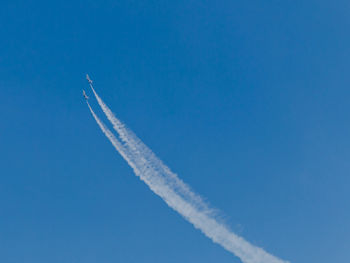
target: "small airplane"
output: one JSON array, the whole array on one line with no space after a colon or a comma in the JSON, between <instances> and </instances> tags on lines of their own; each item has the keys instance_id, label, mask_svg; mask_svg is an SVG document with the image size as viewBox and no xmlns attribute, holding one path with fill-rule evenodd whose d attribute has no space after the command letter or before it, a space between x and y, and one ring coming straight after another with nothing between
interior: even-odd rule
<instances>
[{"instance_id":1,"label":"small airplane","mask_svg":"<svg viewBox=\"0 0 350 263\"><path fill-rule=\"evenodd\" d=\"M86 78L91 85L93 81L90 79L88 74L86 74Z\"/></svg>"},{"instance_id":2,"label":"small airplane","mask_svg":"<svg viewBox=\"0 0 350 263\"><path fill-rule=\"evenodd\" d=\"M84 90L83 91L83 95L86 100L90 99L89 98L86 94Z\"/></svg>"}]
</instances>

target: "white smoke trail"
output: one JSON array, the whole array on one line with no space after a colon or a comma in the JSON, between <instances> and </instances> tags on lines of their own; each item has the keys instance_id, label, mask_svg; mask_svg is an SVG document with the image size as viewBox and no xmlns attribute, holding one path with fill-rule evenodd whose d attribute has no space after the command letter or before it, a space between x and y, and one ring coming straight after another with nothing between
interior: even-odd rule
<instances>
[{"instance_id":1,"label":"white smoke trail","mask_svg":"<svg viewBox=\"0 0 350 263\"><path fill-rule=\"evenodd\" d=\"M99 104L109 120L118 134L125 147L135 158L135 160L142 161L146 165L153 168L155 170L160 174L162 174L168 185L170 185L185 199L191 198L190 199L191 202L196 204L197 208L202 210L202 212L209 214L214 214L214 210L209 208L207 204L203 201L201 197L193 192L188 185L187 185L180 179L165 165L162 162L139 138L118 119L114 115L112 112L98 95L94 89L92 84L89 84Z\"/></svg>"},{"instance_id":2,"label":"white smoke trail","mask_svg":"<svg viewBox=\"0 0 350 263\"><path fill-rule=\"evenodd\" d=\"M89 104L88 105L91 112L96 121L104 133L116 149L128 163L132 168L137 176L149 186L152 191L158 195L171 207L202 232L214 242L219 244L227 250L231 252L241 259L245 263L287 263L287 261L282 260L266 252L262 249L251 244L242 238L233 233L224 225L218 221L212 211L199 195L195 194L183 181L159 160L151 150L146 146L118 119L114 115L94 90L92 85L90 85L94 93L99 104L121 139L123 145L104 124L99 119L95 114Z\"/></svg>"}]
</instances>

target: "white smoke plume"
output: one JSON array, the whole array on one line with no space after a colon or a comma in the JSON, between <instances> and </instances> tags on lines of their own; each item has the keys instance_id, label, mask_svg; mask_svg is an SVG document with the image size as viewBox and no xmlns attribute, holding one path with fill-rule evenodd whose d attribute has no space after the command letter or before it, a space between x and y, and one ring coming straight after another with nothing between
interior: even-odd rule
<instances>
[{"instance_id":1,"label":"white smoke plume","mask_svg":"<svg viewBox=\"0 0 350 263\"><path fill-rule=\"evenodd\" d=\"M98 95L91 84L90 85L97 100L102 109L118 134L121 141L118 140L114 135L101 121L96 115L88 102L88 106L93 116L100 128L116 149L132 168L137 176L148 185L150 189L164 200L168 206L172 208L176 211L214 242L218 244L241 259L245 263L289 263L286 261L282 260L251 244L241 237L232 232L228 227L218 221L213 212L200 196L195 193L164 164L139 138L118 119L114 115L111 111Z\"/></svg>"}]
</instances>

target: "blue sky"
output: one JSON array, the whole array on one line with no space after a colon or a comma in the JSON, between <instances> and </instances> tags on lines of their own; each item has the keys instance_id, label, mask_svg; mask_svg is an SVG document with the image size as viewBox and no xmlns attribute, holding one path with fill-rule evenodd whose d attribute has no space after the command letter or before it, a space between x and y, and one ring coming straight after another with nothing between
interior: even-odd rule
<instances>
[{"instance_id":1,"label":"blue sky","mask_svg":"<svg viewBox=\"0 0 350 263\"><path fill-rule=\"evenodd\" d=\"M248 1L179 1L174 2L144 1L2 1L0 11L0 86L1 90L0 157L0 261L5 263L76 262L140 262L145 263L168 262L241 262L205 237L169 208L140 181L103 135L92 118L81 95L81 89L88 89L84 74L89 73L100 95L119 117L175 172L215 207L222 211L222 216L235 232L275 255L293 262L346 262L350 260L349 164L350 146L349 83L350 85L349 1Z\"/></svg>"}]
</instances>

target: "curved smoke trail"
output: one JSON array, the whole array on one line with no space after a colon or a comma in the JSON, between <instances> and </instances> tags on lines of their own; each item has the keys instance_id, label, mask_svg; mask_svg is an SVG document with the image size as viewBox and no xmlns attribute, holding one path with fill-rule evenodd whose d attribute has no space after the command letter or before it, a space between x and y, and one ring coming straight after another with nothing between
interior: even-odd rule
<instances>
[{"instance_id":1,"label":"curved smoke trail","mask_svg":"<svg viewBox=\"0 0 350 263\"><path fill-rule=\"evenodd\" d=\"M101 121L96 115L88 102L88 106L95 120L103 132L115 148L122 156L132 168L137 176L149 186L151 190L162 198L167 204L181 215L214 242L218 244L238 257L245 263L289 263L286 261L282 260L251 244L241 237L232 232L224 225L218 222L212 209L210 209L200 196L193 192L183 181L158 159L156 155L129 129L118 119L114 115L111 111L98 95L91 84L90 85L96 98L103 111L119 136L120 142L113 134Z\"/></svg>"}]
</instances>

